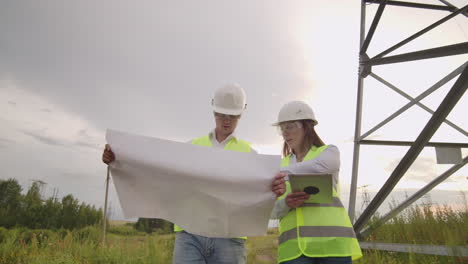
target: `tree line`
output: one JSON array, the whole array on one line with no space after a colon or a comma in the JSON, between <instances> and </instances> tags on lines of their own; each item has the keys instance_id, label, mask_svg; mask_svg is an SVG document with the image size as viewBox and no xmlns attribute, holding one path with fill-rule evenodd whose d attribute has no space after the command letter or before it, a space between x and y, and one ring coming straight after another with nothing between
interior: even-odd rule
<instances>
[{"instance_id":1,"label":"tree line","mask_svg":"<svg viewBox=\"0 0 468 264\"><path fill-rule=\"evenodd\" d=\"M55 194L48 198L44 198L41 193L43 184L39 181L34 181L25 194L22 194L22 186L14 179L0 180L0 225L7 228L18 227L25 227L33 229L58 229L62 228L69 229L78 229L83 227L100 223L102 220L103 213L101 209L97 209L94 205L90 205L83 202L81 203L70 194L65 196L61 200Z\"/></svg>"},{"instance_id":2,"label":"tree line","mask_svg":"<svg viewBox=\"0 0 468 264\"><path fill-rule=\"evenodd\" d=\"M166 220L157 218L138 218L138 221L134 224L134 228L140 231L148 233L152 233L155 232L159 234L166 234L173 233L173 231L174 224Z\"/></svg>"}]
</instances>

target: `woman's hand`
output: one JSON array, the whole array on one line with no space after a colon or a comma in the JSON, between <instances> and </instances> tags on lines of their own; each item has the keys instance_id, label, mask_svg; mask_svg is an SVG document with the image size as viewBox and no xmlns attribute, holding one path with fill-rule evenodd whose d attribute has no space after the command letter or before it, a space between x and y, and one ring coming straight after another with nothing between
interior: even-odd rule
<instances>
[{"instance_id":1,"label":"woman's hand","mask_svg":"<svg viewBox=\"0 0 468 264\"><path fill-rule=\"evenodd\" d=\"M102 157L102 161L106 164L108 164L114 161L115 160L115 156L110 147L107 143L105 146L105 148Z\"/></svg>"},{"instance_id":2,"label":"woman's hand","mask_svg":"<svg viewBox=\"0 0 468 264\"><path fill-rule=\"evenodd\" d=\"M274 179L273 180L271 189L274 194L278 197L282 196L286 191L285 177L286 175L287 174L283 173L280 172L276 174Z\"/></svg>"},{"instance_id":3,"label":"woman's hand","mask_svg":"<svg viewBox=\"0 0 468 264\"><path fill-rule=\"evenodd\" d=\"M306 200L310 198L310 195L304 192L295 192L288 194L286 198L286 204L287 204L289 208L296 208L301 206Z\"/></svg>"}]
</instances>

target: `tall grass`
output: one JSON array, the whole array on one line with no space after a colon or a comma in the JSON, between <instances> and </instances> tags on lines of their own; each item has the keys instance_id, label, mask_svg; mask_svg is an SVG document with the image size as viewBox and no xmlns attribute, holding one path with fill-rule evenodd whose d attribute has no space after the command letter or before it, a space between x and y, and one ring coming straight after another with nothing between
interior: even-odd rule
<instances>
[{"instance_id":1,"label":"tall grass","mask_svg":"<svg viewBox=\"0 0 468 264\"><path fill-rule=\"evenodd\" d=\"M394 243L409 243L422 244L445 245L468 245L468 211L455 211L450 207L445 205L436 207L429 205L421 205L412 207L403 212L384 225L378 228L371 233L367 240Z\"/></svg>"},{"instance_id":2,"label":"tall grass","mask_svg":"<svg viewBox=\"0 0 468 264\"><path fill-rule=\"evenodd\" d=\"M62 229L54 231L48 230L32 230L24 228L18 228L10 229L0 228L0 264L99 264L110 263L135 264L158 263L168 264L172 262L172 254L174 243L174 234L165 235L155 234L150 235L136 230L130 225L110 225L106 245L101 244L101 228L94 226L72 231ZM386 224L372 232L366 241L373 241L393 243L427 244L467 246L468 239L468 210L456 211L447 206L435 206L427 204L409 208ZM361 264L388 263L392 264L415 263L468 263L466 259L406 253L400 253L369 250L364 250L364 257L355 262ZM271 229L266 236L256 237L250 237L247 241L247 263L258 264L264 264L277 263L277 230Z\"/></svg>"},{"instance_id":3,"label":"tall grass","mask_svg":"<svg viewBox=\"0 0 468 264\"><path fill-rule=\"evenodd\" d=\"M422 204L409 207L383 225L373 230L364 240L370 242L393 243L434 245L455 246L461 246L468 247L468 206L465 195L462 194L464 205L462 210L456 211L448 205L440 205L432 203L428 195ZM373 250L365 250L363 258L356 263L447 263L468 263L468 258L453 256L444 257L442 256L407 253L388 252ZM369 227L378 221L379 215L370 220ZM394 200L392 204L394 208L397 204Z\"/></svg>"},{"instance_id":4,"label":"tall grass","mask_svg":"<svg viewBox=\"0 0 468 264\"><path fill-rule=\"evenodd\" d=\"M54 264L97 263L95 264L106 263L141 264L150 263L171 263L172 250L167 250L173 247L173 235L159 236L150 236L143 234L129 232L124 235L116 235L111 232L108 236L108 243L105 247L101 245L101 230L97 227L87 227L82 229L74 231L69 231L65 230L54 232L47 230L37 230L15 229L8 230L0 228L0 236L4 238L0 243L0 263L5 264Z\"/></svg>"}]
</instances>

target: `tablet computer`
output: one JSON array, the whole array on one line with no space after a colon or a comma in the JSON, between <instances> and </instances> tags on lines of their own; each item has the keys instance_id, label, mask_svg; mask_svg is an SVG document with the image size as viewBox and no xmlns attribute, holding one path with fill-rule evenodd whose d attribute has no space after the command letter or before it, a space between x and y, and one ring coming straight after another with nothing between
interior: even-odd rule
<instances>
[{"instance_id":1,"label":"tablet computer","mask_svg":"<svg viewBox=\"0 0 468 264\"><path fill-rule=\"evenodd\" d=\"M292 191L303 191L310 194L310 198L304 202L307 203L332 203L333 185L332 174L319 173L321 174L289 174L288 176Z\"/></svg>"}]
</instances>

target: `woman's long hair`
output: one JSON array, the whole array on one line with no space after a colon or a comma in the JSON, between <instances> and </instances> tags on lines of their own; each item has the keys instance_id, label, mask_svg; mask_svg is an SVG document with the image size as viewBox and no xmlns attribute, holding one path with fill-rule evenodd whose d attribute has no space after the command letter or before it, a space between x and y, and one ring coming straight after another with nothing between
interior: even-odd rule
<instances>
[{"instance_id":1,"label":"woman's long hair","mask_svg":"<svg viewBox=\"0 0 468 264\"><path fill-rule=\"evenodd\" d=\"M311 120L297 120L302 124L305 131L304 140L303 144L305 149L309 150L312 146L320 147L326 145L318 135L314 129L314 122ZM292 149L290 148L286 142L284 142L283 147L283 157L285 157L292 153Z\"/></svg>"}]
</instances>

